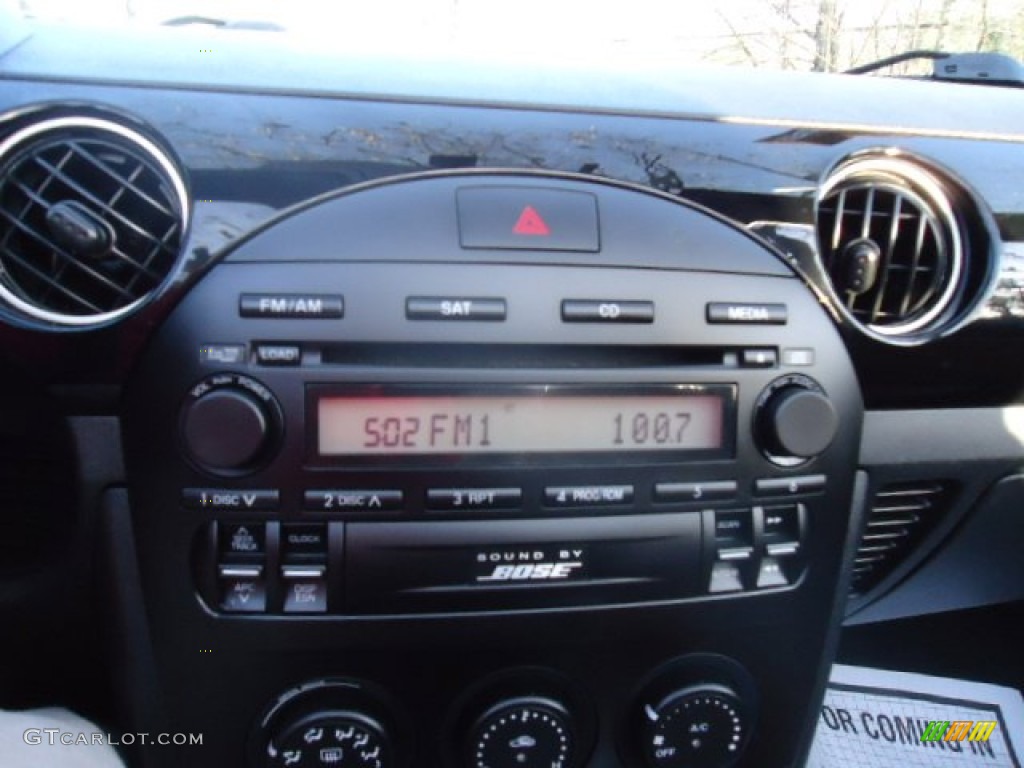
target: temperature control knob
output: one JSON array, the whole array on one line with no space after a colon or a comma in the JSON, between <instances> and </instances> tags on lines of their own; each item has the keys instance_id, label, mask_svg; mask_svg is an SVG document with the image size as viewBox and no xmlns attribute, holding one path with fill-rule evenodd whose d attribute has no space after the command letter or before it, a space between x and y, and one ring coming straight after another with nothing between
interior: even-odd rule
<instances>
[{"instance_id":1,"label":"temperature control knob","mask_svg":"<svg viewBox=\"0 0 1024 768\"><path fill-rule=\"evenodd\" d=\"M652 768L726 768L733 765L740 756L747 736L742 707L736 694L724 686L706 684L675 692L657 704L645 706L646 724L643 739L643 751L648 765Z\"/></svg>"},{"instance_id":2,"label":"temperature control knob","mask_svg":"<svg viewBox=\"0 0 1024 768\"><path fill-rule=\"evenodd\" d=\"M224 374L210 377L193 387L183 407L180 424L182 441L190 458L203 469L215 474L240 474L253 467L266 457L279 431L280 410L270 391L254 379L236 374Z\"/></svg>"},{"instance_id":3,"label":"temperature control knob","mask_svg":"<svg viewBox=\"0 0 1024 768\"><path fill-rule=\"evenodd\" d=\"M755 431L762 449L774 462L788 466L794 466L818 455L830 446L838 431L838 417L835 407L820 386L807 376L793 375L776 380L758 397Z\"/></svg>"},{"instance_id":4,"label":"temperature control knob","mask_svg":"<svg viewBox=\"0 0 1024 768\"><path fill-rule=\"evenodd\" d=\"M502 701L485 712L471 729L468 740L466 765L472 768L571 768L576 743L568 711L555 700L544 697L524 697Z\"/></svg>"},{"instance_id":5,"label":"temperature control knob","mask_svg":"<svg viewBox=\"0 0 1024 768\"><path fill-rule=\"evenodd\" d=\"M268 768L298 768L330 766L337 768L389 768L392 764L389 744L382 726L375 720L354 712L318 713L292 724L267 748Z\"/></svg>"}]
</instances>

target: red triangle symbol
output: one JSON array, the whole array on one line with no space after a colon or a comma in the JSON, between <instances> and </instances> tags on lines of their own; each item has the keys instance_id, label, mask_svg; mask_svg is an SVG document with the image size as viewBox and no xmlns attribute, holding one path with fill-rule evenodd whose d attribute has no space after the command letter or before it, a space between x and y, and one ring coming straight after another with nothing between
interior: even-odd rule
<instances>
[{"instance_id":1,"label":"red triangle symbol","mask_svg":"<svg viewBox=\"0 0 1024 768\"><path fill-rule=\"evenodd\" d=\"M513 233L520 235L545 236L550 235L550 229L544 220L536 210L528 204L523 210L518 219L513 229Z\"/></svg>"}]
</instances>

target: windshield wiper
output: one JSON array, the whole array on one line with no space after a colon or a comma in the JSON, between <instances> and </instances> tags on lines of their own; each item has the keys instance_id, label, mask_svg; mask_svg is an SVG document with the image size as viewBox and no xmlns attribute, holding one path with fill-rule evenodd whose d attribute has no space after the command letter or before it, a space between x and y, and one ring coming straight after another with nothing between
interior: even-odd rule
<instances>
[{"instance_id":1,"label":"windshield wiper","mask_svg":"<svg viewBox=\"0 0 1024 768\"><path fill-rule=\"evenodd\" d=\"M1018 61L1012 57L1001 53L988 52L953 53L931 50L912 50L865 64L846 70L846 74L867 74L906 62L929 59L933 61L933 71L930 79L949 82L980 84L1014 87L1024 87L1024 69Z\"/></svg>"}]
</instances>

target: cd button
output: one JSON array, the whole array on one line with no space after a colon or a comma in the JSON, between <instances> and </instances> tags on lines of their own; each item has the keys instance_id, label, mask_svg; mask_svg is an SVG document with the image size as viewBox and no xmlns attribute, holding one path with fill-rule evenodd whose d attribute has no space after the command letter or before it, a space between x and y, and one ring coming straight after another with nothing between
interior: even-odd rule
<instances>
[{"instance_id":1,"label":"cd button","mask_svg":"<svg viewBox=\"0 0 1024 768\"><path fill-rule=\"evenodd\" d=\"M630 485L609 485L607 486L588 486L550 487L545 489L545 504L550 507L567 507L600 506L632 503L635 489Z\"/></svg>"},{"instance_id":2,"label":"cd button","mask_svg":"<svg viewBox=\"0 0 1024 768\"><path fill-rule=\"evenodd\" d=\"M564 300L561 306L562 322L625 324L646 324L653 323L655 316L654 303L649 301L580 300Z\"/></svg>"},{"instance_id":3,"label":"cd button","mask_svg":"<svg viewBox=\"0 0 1024 768\"><path fill-rule=\"evenodd\" d=\"M427 493L427 505L432 510L451 511L470 510L505 509L520 507L522 499L522 490L517 488L467 488L463 489L430 489Z\"/></svg>"}]
</instances>

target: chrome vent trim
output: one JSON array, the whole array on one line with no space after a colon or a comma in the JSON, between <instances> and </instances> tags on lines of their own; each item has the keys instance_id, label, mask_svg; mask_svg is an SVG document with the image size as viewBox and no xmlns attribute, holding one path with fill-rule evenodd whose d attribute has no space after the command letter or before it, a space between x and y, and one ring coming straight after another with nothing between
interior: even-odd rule
<instances>
[{"instance_id":1,"label":"chrome vent trim","mask_svg":"<svg viewBox=\"0 0 1024 768\"><path fill-rule=\"evenodd\" d=\"M886 155L861 157L840 166L824 181L817 199L816 216L821 264L839 309L849 321L874 338L893 343L919 343L942 331L944 324L951 319L964 286L966 274L964 238L950 198L939 179L923 167L908 160ZM877 271L865 287L857 284L855 276L862 265L868 265L869 276L873 252Z\"/></svg>"},{"instance_id":2,"label":"chrome vent trim","mask_svg":"<svg viewBox=\"0 0 1024 768\"><path fill-rule=\"evenodd\" d=\"M905 561L919 542L930 532L949 509L952 496L950 482L939 480L926 480L904 483L888 484L880 488L874 496L863 535L854 560L851 588L851 596L860 596L871 590Z\"/></svg>"},{"instance_id":3,"label":"chrome vent trim","mask_svg":"<svg viewBox=\"0 0 1024 768\"><path fill-rule=\"evenodd\" d=\"M16 131L0 142L0 299L30 320L61 326L83 327L106 323L134 311L161 285L177 263L189 216L187 190L181 174L168 155L149 139L120 122L91 116L69 116L44 119ZM109 246L101 253L86 255L56 238L46 216L61 203L93 219L98 228L110 233Z\"/></svg>"}]
</instances>

